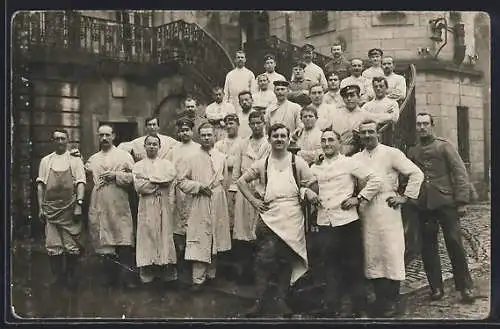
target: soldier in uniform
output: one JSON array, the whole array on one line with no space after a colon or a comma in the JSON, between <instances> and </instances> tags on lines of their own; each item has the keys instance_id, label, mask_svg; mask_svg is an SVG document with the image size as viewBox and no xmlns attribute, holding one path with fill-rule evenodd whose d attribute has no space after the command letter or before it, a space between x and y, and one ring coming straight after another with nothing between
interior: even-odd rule
<instances>
[{"instance_id":1,"label":"soldier in uniform","mask_svg":"<svg viewBox=\"0 0 500 329\"><path fill-rule=\"evenodd\" d=\"M340 80L344 79L349 76L350 68L350 64L343 56L343 51L341 43L338 41L333 44L331 48L331 52L333 57L332 61L328 62L325 66L325 71L326 77L334 72L337 73Z\"/></svg>"},{"instance_id":2,"label":"soldier in uniform","mask_svg":"<svg viewBox=\"0 0 500 329\"><path fill-rule=\"evenodd\" d=\"M294 77L289 86L290 90L288 95L288 99L293 102L298 103L298 99L300 95L308 95L310 87L314 85L314 82L310 80L305 78L304 74L306 65L304 62L296 61L298 62L294 62L292 68Z\"/></svg>"},{"instance_id":3,"label":"soldier in uniform","mask_svg":"<svg viewBox=\"0 0 500 329\"><path fill-rule=\"evenodd\" d=\"M461 239L459 219L465 215L470 196L470 184L466 168L455 147L445 139L435 136L433 131L434 123L432 116L426 112L417 113L416 126L420 141L417 145L409 150L408 156L424 173L425 179L421 189L417 203L419 221L421 225L422 251L422 259L431 290L430 300L439 300L443 298L444 293L438 242L439 225L443 232L447 250L451 261L456 289L460 291L463 302L471 303L474 299L472 290L473 284L471 276L469 272L466 255Z\"/></svg>"},{"instance_id":4,"label":"soldier in uniform","mask_svg":"<svg viewBox=\"0 0 500 329\"><path fill-rule=\"evenodd\" d=\"M276 65L276 60L274 55L270 54L266 54L264 57L264 66L265 70L264 74L268 77L269 81L269 89L273 90L274 86L274 81L279 81L277 80L286 81L286 78L282 75L278 73L275 71Z\"/></svg>"}]
</instances>

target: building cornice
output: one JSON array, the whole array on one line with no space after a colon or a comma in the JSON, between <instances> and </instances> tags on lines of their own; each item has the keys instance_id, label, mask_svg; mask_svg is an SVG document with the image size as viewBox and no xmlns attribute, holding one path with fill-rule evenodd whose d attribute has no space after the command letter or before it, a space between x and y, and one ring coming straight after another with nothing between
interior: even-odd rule
<instances>
[{"instance_id":1,"label":"building cornice","mask_svg":"<svg viewBox=\"0 0 500 329\"><path fill-rule=\"evenodd\" d=\"M484 77L484 72L478 69L472 64L463 64L459 66L451 61L436 60L431 58L427 59L417 58L419 59L413 59L405 60L403 59L397 60L396 65L399 67L406 67L410 64L415 64L417 72L431 72L450 73L459 75L463 77L468 77L474 79L480 79Z\"/></svg>"}]
</instances>

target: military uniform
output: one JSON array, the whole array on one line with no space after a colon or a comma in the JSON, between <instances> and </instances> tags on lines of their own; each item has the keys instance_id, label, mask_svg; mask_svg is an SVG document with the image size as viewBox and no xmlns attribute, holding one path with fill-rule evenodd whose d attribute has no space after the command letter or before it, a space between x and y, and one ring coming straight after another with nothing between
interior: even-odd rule
<instances>
[{"instance_id":1,"label":"military uniform","mask_svg":"<svg viewBox=\"0 0 500 329\"><path fill-rule=\"evenodd\" d=\"M468 175L464 164L459 154L453 145L445 139L433 136L429 142L424 144L420 143L409 150L408 156L425 173L425 179L422 185L417 204L419 221L421 225L422 251L422 258L429 283L432 291L442 291L443 285L438 242L437 238L440 225L446 242L447 249L452 265L456 290L462 291L472 288L472 280L469 272L466 255L461 238L457 206L468 204L470 196L470 185Z\"/></svg>"},{"instance_id":2,"label":"military uniform","mask_svg":"<svg viewBox=\"0 0 500 329\"><path fill-rule=\"evenodd\" d=\"M309 95L309 88L315 84L312 81L307 79L303 79L302 81L296 81L298 80L291 81L289 86L290 90L288 97L289 100L296 103L299 103L299 96L302 95Z\"/></svg>"},{"instance_id":3,"label":"military uniform","mask_svg":"<svg viewBox=\"0 0 500 329\"><path fill-rule=\"evenodd\" d=\"M333 59L332 61L328 62L325 66L325 74L327 77L332 73L336 73L338 76L340 80L347 78L350 74L350 70L351 64L342 57L338 60Z\"/></svg>"}]
</instances>

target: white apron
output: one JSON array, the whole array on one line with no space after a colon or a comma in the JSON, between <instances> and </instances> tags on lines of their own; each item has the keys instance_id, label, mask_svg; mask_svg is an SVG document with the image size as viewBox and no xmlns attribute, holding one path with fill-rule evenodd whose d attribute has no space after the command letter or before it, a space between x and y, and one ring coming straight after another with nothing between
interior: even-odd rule
<instances>
[{"instance_id":1,"label":"white apron","mask_svg":"<svg viewBox=\"0 0 500 329\"><path fill-rule=\"evenodd\" d=\"M292 264L292 272L290 285L292 285L303 275L308 271L308 264L306 242L304 228L304 220L299 201L299 191L293 175L291 164L285 170L281 171L275 169L271 158L269 158L268 171L268 181L264 200L269 203L270 210L260 215L265 224L281 238L301 259Z\"/></svg>"}]
</instances>

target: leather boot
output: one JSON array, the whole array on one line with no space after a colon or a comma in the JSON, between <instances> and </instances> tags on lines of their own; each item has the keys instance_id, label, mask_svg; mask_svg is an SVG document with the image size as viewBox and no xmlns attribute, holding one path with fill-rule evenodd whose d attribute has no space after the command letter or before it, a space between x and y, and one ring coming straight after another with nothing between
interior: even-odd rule
<instances>
[{"instance_id":1,"label":"leather boot","mask_svg":"<svg viewBox=\"0 0 500 329\"><path fill-rule=\"evenodd\" d=\"M64 284L66 283L66 279L64 273L64 256L62 253L61 255L57 255L49 256L49 259L51 271L54 278L51 284L56 285L60 284Z\"/></svg>"},{"instance_id":2,"label":"leather boot","mask_svg":"<svg viewBox=\"0 0 500 329\"><path fill-rule=\"evenodd\" d=\"M120 267L120 276L122 284L127 288L133 289L137 287L137 282L135 260L131 247L119 247L118 250L119 260L120 264L115 264Z\"/></svg>"},{"instance_id":3,"label":"leather boot","mask_svg":"<svg viewBox=\"0 0 500 329\"><path fill-rule=\"evenodd\" d=\"M79 255L75 254L67 254L66 257L66 277L68 284L68 286L72 291L77 289L78 282L76 276L76 268L78 263Z\"/></svg>"}]
</instances>

